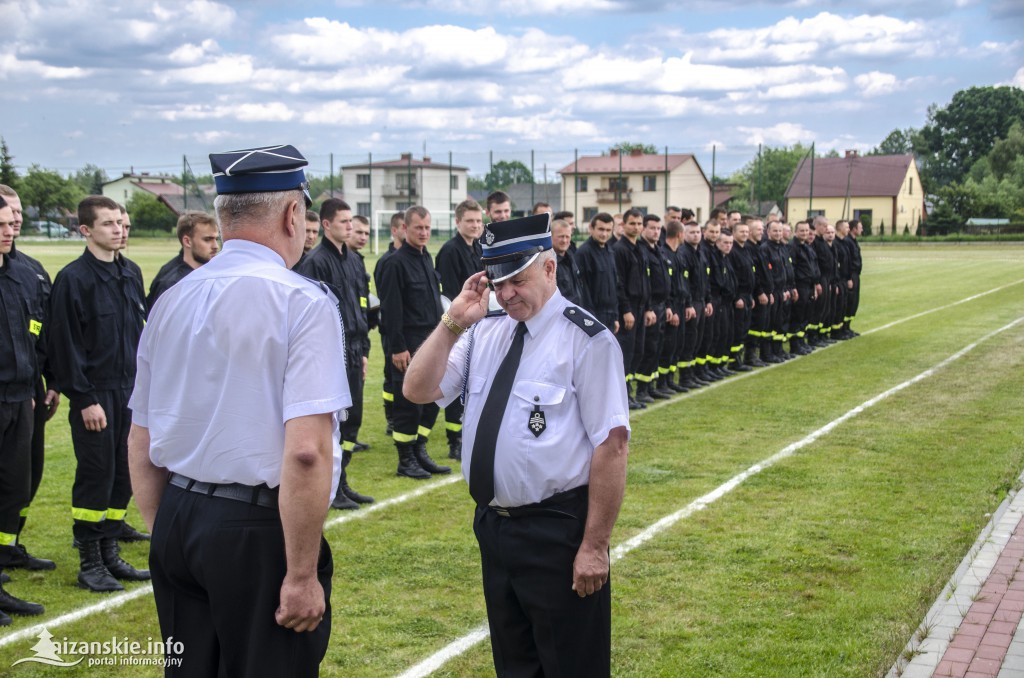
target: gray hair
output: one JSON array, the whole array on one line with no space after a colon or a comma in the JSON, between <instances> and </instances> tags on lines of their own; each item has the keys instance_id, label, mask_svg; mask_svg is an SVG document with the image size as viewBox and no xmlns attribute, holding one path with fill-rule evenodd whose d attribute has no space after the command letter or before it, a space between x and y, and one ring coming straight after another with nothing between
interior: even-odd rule
<instances>
[{"instance_id":1,"label":"gray hair","mask_svg":"<svg viewBox=\"0 0 1024 678\"><path fill-rule=\"evenodd\" d=\"M268 213L284 207L287 202L294 199L297 191L277 191L269 192L226 194L219 195L215 198L214 206L221 229L227 231L243 223L250 222L264 216Z\"/></svg>"}]
</instances>

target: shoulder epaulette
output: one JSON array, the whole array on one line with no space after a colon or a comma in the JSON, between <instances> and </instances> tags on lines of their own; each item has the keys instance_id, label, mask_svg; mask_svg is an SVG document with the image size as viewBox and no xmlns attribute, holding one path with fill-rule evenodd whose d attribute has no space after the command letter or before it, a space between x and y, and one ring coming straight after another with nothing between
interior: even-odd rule
<instances>
[{"instance_id":1,"label":"shoulder epaulette","mask_svg":"<svg viewBox=\"0 0 1024 678\"><path fill-rule=\"evenodd\" d=\"M592 337L608 328L581 309L575 306L569 306L563 310L563 314L567 319L582 329L588 336Z\"/></svg>"}]
</instances>

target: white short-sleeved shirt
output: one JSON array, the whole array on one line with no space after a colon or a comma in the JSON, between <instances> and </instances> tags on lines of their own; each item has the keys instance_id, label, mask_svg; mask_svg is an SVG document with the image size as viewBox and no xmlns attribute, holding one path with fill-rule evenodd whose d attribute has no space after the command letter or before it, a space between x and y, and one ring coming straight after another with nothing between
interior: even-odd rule
<instances>
[{"instance_id":1,"label":"white short-sleeved shirt","mask_svg":"<svg viewBox=\"0 0 1024 678\"><path fill-rule=\"evenodd\" d=\"M134 423L150 429L150 459L157 466L203 482L280 486L285 421L307 415L333 413L333 463L332 498L336 492L341 462L338 427L352 403L345 370L344 335L334 295L287 268L283 259L269 248L246 240L227 240L221 253L164 293L152 310L138 349L138 372L130 406Z\"/></svg>"},{"instance_id":2,"label":"white short-sleeved shirt","mask_svg":"<svg viewBox=\"0 0 1024 678\"><path fill-rule=\"evenodd\" d=\"M621 350L611 331L603 330L592 337L563 314L567 308L583 315L556 291L535 317L528 320L521 361L499 432L495 454L495 505L510 507L535 503L559 493L588 483L593 450L606 440L612 428L623 426L629 431L629 414ZM483 319L460 338L451 352L440 388L444 397L436 402L443 407L459 396L466 382L466 398L463 422L463 474L468 483L474 444L484 404L498 368L511 345L517 322L508 316ZM529 425L534 412L540 409L546 427L537 437ZM472 332L472 355L466 380L466 356Z\"/></svg>"}]
</instances>

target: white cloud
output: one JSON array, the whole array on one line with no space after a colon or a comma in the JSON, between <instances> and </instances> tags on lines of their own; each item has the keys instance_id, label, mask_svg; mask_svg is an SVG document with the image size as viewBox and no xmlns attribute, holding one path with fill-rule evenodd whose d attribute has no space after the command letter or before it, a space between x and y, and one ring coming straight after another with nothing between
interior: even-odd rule
<instances>
[{"instance_id":1,"label":"white cloud","mask_svg":"<svg viewBox=\"0 0 1024 678\"><path fill-rule=\"evenodd\" d=\"M894 74L875 71L858 75L854 79L855 85L860 88L863 95L869 97L879 96L889 94L896 91L901 88L901 84Z\"/></svg>"},{"instance_id":2,"label":"white cloud","mask_svg":"<svg viewBox=\"0 0 1024 678\"><path fill-rule=\"evenodd\" d=\"M161 76L162 82L181 82L197 84L222 85L249 82L253 76L253 57L249 55L224 55L199 65L166 71Z\"/></svg>"},{"instance_id":3,"label":"white cloud","mask_svg":"<svg viewBox=\"0 0 1024 678\"><path fill-rule=\"evenodd\" d=\"M1021 67L1016 73L1009 83L1004 83L1024 89L1024 67Z\"/></svg>"},{"instance_id":4,"label":"white cloud","mask_svg":"<svg viewBox=\"0 0 1024 678\"><path fill-rule=\"evenodd\" d=\"M46 80L82 79L90 75L91 70L77 67L62 67L52 66L36 60L25 60L19 59L13 54L5 53L0 55L0 81L13 77L20 79L27 79L40 78Z\"/></svg>"},{"instance_id":5,"label":"white cloud","mask_svg":"<svg viewBox=\"0 0 1024 678\"><path fill-rule=\"evenodd\" d=\"M407 3L413 6L420 6L447 13L458 14L483 14L492 15L496 14L530 16L579 12L594 13L626 9L629 3L624 0L499 0L489 3L482 3L471 0L421 0L423 1Z\"/></svg>"},{"instance_id":6,"label":"white cloud","mask_svg":"<svg viewBox=\"0 0 1024 678\"><path fill-rule=\"evenodd\" d=\"M229 103L225 102L214 105L202 104L191 104L158 112L157 117L169 121L224 119L229 118L244 122L288 122L296 117L295 111L282 102L246 103Z\"/></svg>"},{"instance_id":7,"label":"white cloud","mask_svg":"<svg viewBox=\"0 0 1024 678\"><path fill-rule=\"evenodd\" d=\"M184 65L188 65L196 63L208 55L213 54L219 51L219 46L215 40L207 39L200 44L186 43L173 50L168 56L171 61L177 63Z\"/></svg>"},{"instance_id":8,"label":"white cloud","mask_svg":"<svg viewBox=\"0 0 1024 678\"><path fill-rule=\"evenodd\" d=\"M815 134L798 123L783 122L769 127L752 127L740 126L736 129L745 135L745 143L752 146L759 144L776 145L792 145L796 143L808 143L814 141Z\"/></svg>"}]
</instances>

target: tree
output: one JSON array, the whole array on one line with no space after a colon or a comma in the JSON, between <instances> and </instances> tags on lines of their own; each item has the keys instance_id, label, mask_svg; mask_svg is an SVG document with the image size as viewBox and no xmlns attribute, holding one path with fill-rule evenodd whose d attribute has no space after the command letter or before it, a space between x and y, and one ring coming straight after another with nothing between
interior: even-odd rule
<instances>
[{"instance_id":1,"label":"tree","mask_svg":"<svg viewBox=\"0 0 1024 678\"><path fill-rule=\"evenodd\" d=\"M4 184L17 191L20 181L13 163L13 158L10 154L9 149L4 138L0 136L0 184Z\"/></svg>"},{"instance_id":2,"label":"tree","mask_svg":"<svg viewBox=\"0 0 1024 678\"><path fill-rule=\"evenodd\" d=\"M1018 158L1024 156L1024 123L1016 120L1012 125L1005 138L998 140L987 157L988 163L992 173L996 178L1001 180L1010 176L1014 176L1013 168ZM1017 178L1021 178L1018 173Z\"/></svg>"},{"instance_id":3,"label":"tree","mask_svg":"<svg viewBox=\"0 0 1024 678\"><path fill-rule=\"evenodd\" d=\"M133 229L171 232L176 228L177 218L174 212L165 204L161 202L153 195L139 190L129 199L126 209L131 216Z\"/></svg>"},{"instance_id":4,"label":"tree","mask_svg":"<svg viewBox=\"0 0 1024 678\"><path fill-rule=\"evenodd\" d=\"M507 161L503 160L494 164L484 179L485 186L488 191L503 190L516 183L533 183L534 179L530 169L519 161Z\"/></svg>"},{"instance_id":5,"label":"tree","mask_svg":"<svg viewBox=\"0 0 1024 678\"><path fill-rule=\"evenodd\" d=\"M921 131L922 182L938 188L963 180L975 162L989 153L998 139L1006 138L1014 121L1024 121L1024 89L1007 86L998 87L986 86L957 91L947 106L940 108L934 105L928 108L928 122Z\"/></svg>"},{"instance_id":6,"label":"tree","mask_svg":"<svg viewBox=\"0 0 1024 678\"><path fill-rule=\"evenodd\" d=\"M867 155L904 155L913 153L914 149L914 139L920 133L916 130L910 127L903 129L895 129L876 147L867 153Z\"/></svg>"},{"instance_id":7,"label":"tree","mask_svg":"<svg viewBox=\"0 0 1024 678\"><path fill-rule=\"evenodd\" d=\"M60 210L65 210L69 213L74 213L80 200L85 196L84 192L74 181L65 178L55 171L42 169L39 165L33 164L21 182L20 195L24 206L31 206L37 208L40 219L46 220L50 217L57 217Z\"/></svg>"},{"instance_id":8,"label":"tree","mask_svg":"<svg viewBox=\"0 0 1024 678\"><path fill-rule=\"evenodd\" d=\"M652 144L647 144L636 142L628 142L624 141L610 147L609 151L617 151L623 154L629 154L635 150L639 150L645 154L658 154L659 150Z\"/></svg>"},{"instance_id":9,"label":"tree","mask_svg":"<svg viewBox=\"0 0 1024 678\"><path fill-rule=\"evenodd\" d=\"M755 204L759 201L772 201L782 206L785 193L801 160L807 155L809 149L798 143L791 147L763 147L760 156L760 169L757 155L729 179L730 183L735 183L745 188L741 195L750 196L750 203Z\"/></svg>"},{"instance_id":10,"label":"tree","mask_svg":"<svg viewBox=\"0 0 1024 678\"><path fill-rule=\"evenodd\" d=\"M82 190L86 195L102 195L102 185L108 181L108 176L104 170L92 164L87 164L82 168L77 170L71 178Z\"/></svg>"},{"instance_id":11,"label":"tree","mask_svg":"<svg viewBox=\"0 0 1024 678\"><path fill-rule=\"evenodd\" d=\"M315 200L325 192L330 190L332 183L330 174L326 174L318 177L311 177L307 175L310 195ZM340 172L333 177L333 189L338 192L343 188L342 177Z\"/></svg>"}]
</instances>

